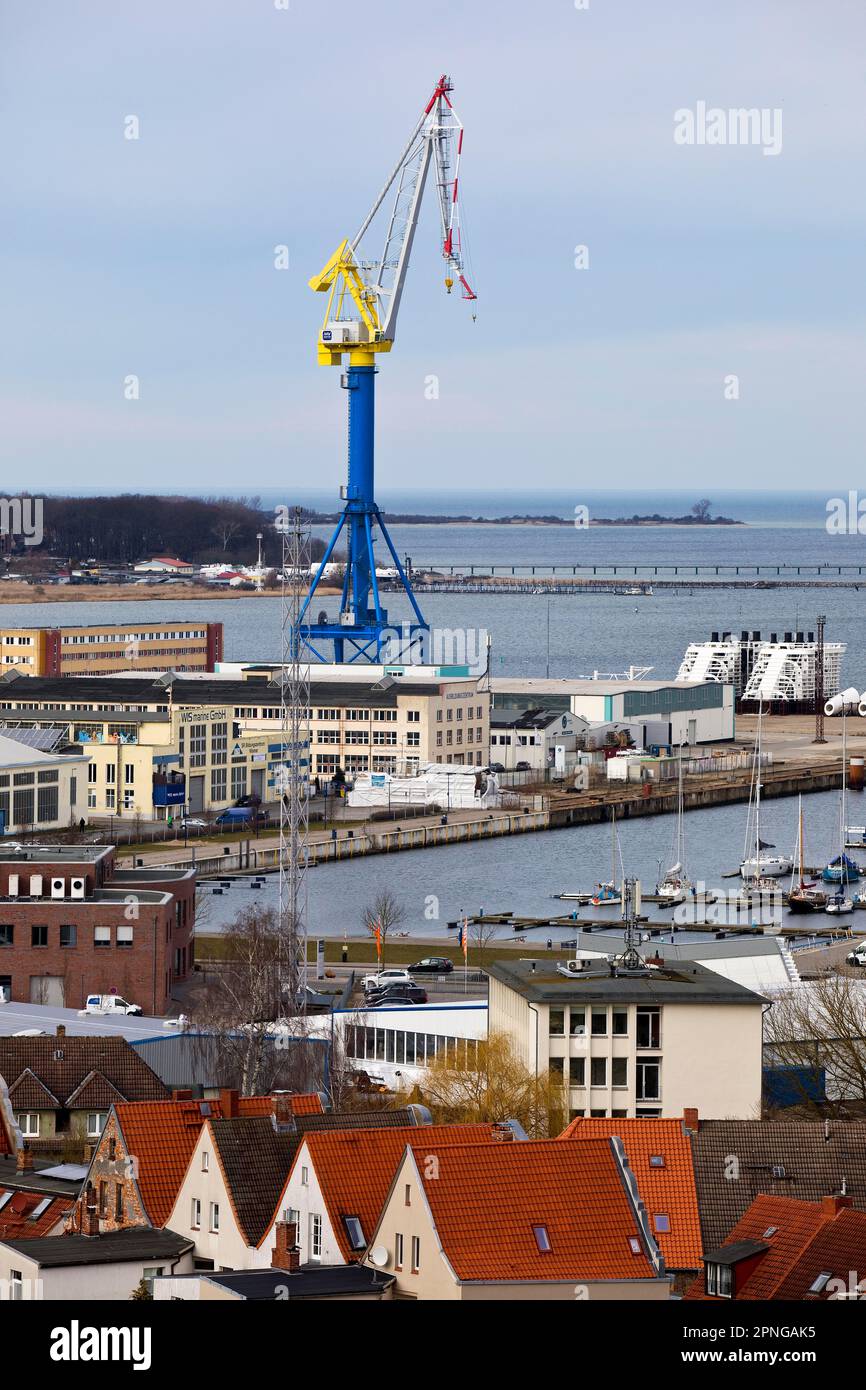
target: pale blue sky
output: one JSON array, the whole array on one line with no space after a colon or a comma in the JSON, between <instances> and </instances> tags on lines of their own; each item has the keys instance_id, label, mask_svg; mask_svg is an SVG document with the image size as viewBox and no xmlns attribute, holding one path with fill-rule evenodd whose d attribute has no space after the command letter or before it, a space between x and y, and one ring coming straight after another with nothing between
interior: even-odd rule
<instances>
[{"instance_id":1,"label":"pale blue sky","mask_svg":"<svg viewBox=\"0 0 866 1390\"><path fill-rule=\"evenodd\" d=\"M440 71L451 71L466 132L462 186L478 294L477 319L443 291L433 201L421 219L395 351L380 373L378 475L383 487L699 487L848 487L861 483L866 419L863 242L866 225L866 15L861 0L591 0L586 12L567 0L439 0L435 8L391 0L292 0L287 13L268 0L66 0L62 5L0 0L0 160L3 172L1 436L4 487L253 490L302 484L337 489L344 473L344 402L335 373L316 366L314 344L323 302L305 287L343 236L354 234ZM674 111L697 105L782 109L783 150L775 159L752 147L678 147L673 140ZM291 270L273 270L273 246L290 245ZM140 376L141 400L123 400L123 378ZM140 141L122 138L126 115L140 117ZM577 243L589 244L590 269L572 268ZM724 377L739 375L740 400L724 400ZM440 377L439 401L424 399L427 375Z\"/></svg>"}]
</instances>

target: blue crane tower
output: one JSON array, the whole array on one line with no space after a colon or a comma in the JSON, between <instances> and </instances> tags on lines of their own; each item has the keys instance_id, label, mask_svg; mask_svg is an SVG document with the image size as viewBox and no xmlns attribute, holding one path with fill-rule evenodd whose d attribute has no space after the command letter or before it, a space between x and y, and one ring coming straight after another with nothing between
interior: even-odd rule
<instances>
[{"instance_id":1,"label":"blue crane tower","mask_svg":"<svg viewBox=\"0 0 866 1390\"><path fill-rule=\"evenodd\" d=\"M476 299L464 274L459 215L459 166L464 131L450 101L451 80L442 76L392 171L353 241L344 240L320 273L309 281L311 289L328 294L326 317L317 342L319 364L342 367L345 356L349 363L340 380L348 398L348 478L340 496L346 505L300 609L295 640L310 659L325 660L327 645L332 644L335 663L409 659L430 633L377 503L374 485L376 355L392 350L398 313L428 171L434 166L439 205L446 288L449 294L457 281L464 299ZM410 603L413 619L396 633L381 602L374 548L377 530L388 550L394 575ZM323 611L313 623L306 618L340 538L344 533L347 558L337 621L328 621ZM397 185L380 260L367 263L357 257L359 244L390 191Z\"/></svg>"}]
</instances>

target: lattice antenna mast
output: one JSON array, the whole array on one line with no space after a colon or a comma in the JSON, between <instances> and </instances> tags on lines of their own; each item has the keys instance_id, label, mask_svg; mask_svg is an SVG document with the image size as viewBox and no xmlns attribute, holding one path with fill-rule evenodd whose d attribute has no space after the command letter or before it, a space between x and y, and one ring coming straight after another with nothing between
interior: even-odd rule
<instances>
[{"instance_id":1,"label":"lattice antenna mast","mask_svg":"<svg viewBox=\"0 0 866 1390\"><path fill-rule=\"evenodd\" d=\"M826 615L818 615L817 620L817 643L815 661L815 733L812 743L819 744L827 743L824 733L825 701L825 633Z\"/></svg>"},{"instance_id":2,"label":"lattice antenna mast","mask_svg":"<svg viewBox=\"0 0 866 1390\"><path fill-rule=\"evenodd\" d=\"M306 1013L307 955L307 890L309 771L309 666L302 654L298 633L299 619L306 593L305 575L310 571L310 533L301 509L296 507L282 525L281 610L282 662L280 677L280 714L281 748L277 782L280 792L280 823L278 911L282 961L281 991L288 1001L287 1013L294 1015Z\"/></svg>"}]
</instances>

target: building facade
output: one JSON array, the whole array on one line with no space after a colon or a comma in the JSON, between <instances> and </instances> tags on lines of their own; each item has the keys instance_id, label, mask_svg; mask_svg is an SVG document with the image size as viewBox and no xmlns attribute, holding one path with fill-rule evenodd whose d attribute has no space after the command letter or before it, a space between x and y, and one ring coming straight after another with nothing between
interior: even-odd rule
<instances>
[{"instance_id":1,"label":"building facade","mask_svg":"<svg viewBox=\"0 0 866 1390\"><path fill-rule=\"evenodd\" d=\"M212 671L223 655L223 625L219 622L172 622L145 622L57 627L12 627L0 629L0 675L12 669L31 676L106 675L136 668L149 671Z\"/></svg>"}]
</instances>

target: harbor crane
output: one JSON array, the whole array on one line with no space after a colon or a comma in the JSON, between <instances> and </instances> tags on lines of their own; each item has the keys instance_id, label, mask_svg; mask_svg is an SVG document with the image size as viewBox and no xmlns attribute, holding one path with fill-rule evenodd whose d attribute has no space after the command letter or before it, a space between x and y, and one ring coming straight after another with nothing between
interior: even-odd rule
<instances>
[{"instance_id":1,"label":"harbor crane","mask_svg":"<svg viewBox=\"0 0 866 1390\"><path fill-rule=\"evenodd\" d=\"M323 646L332 642L335 662L381 661L386 649L389 661L410 659L430 633L411 587L411 576L401 562L375 499L374 480L375 379L377 355L391 352L423 194L432 165L438 196L442 254L445 264L445 286L449 295L457 285L464 300L477 298L465 274L460 223L459 168L464 132L451 101L452 82L443 74L398 159L354 239L343 240L320 272L309 281L310 289L328 295L325 317L317 342L319 364L342 367L345 357L349 364L340 381L348 399L348 478L340 497L346 504L299 613L296 639L311 659L324 660ZM414 619L399 628L389 627L387 611L382 607L373 545L377 529L387 547L396 577L410 604ZM345 530L347 555L338 619L329 622L323 611L313 623L306 618L339 539ZM393 197L383 249L377 261L361 260L359 247L373 220L393 189Z\"/></svg>"}]
</instances>

